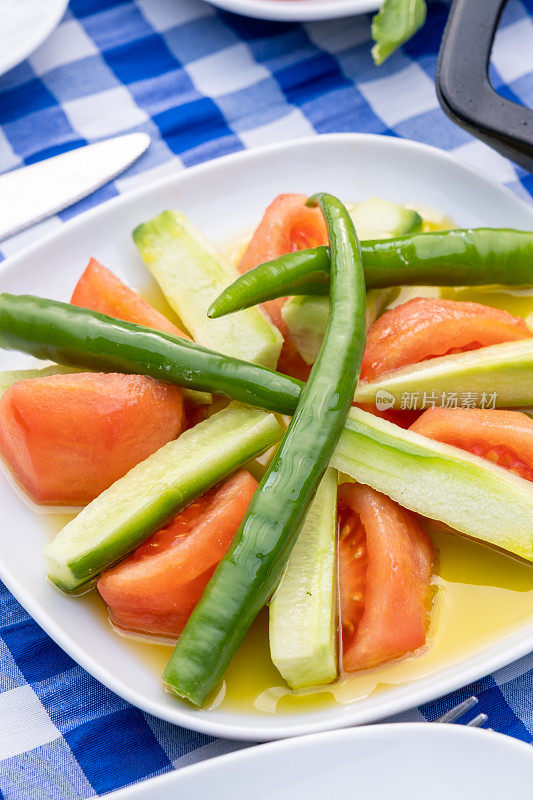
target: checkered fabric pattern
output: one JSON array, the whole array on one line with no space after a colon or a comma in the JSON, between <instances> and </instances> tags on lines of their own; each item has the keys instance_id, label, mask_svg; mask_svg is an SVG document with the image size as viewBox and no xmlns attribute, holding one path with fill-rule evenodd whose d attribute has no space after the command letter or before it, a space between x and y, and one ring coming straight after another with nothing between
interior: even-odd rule
<instances>
[{"instance_id":1,"label":"checkered fabric pattern","mask_svg":"<svg viewBox=\"0 0 533 800\"><path fill-rule=\"evenodd\" d=\"M317 133L355 131L406 137L441 147L528 198L533 190L533 178L452 124L438 108L434 84L438 48L448 10L447 3L431 2L426 28L378 70L371 62L369 16L303 25L256 21L216 10L198 0L72 0L61 25L28 60L0 78L0 173L100 139L130 131L146 131L153 140L148 152L129 170L85 200L38 225L1 243L0 257L6 257L73 216L117 194L169 172L248 147ZM145 715L106 689L63 654L0 583L0 799L18 800L87 798L241 746L187 731ZM481 703L471 714L486 711L493 728L529 742L533 739L533 654L461 691L398 718L429 721L474 692ZM509 0L496 41L491 69L494 86L506 97L533 107L533 0Z\"/></svg>"}]
</instances>

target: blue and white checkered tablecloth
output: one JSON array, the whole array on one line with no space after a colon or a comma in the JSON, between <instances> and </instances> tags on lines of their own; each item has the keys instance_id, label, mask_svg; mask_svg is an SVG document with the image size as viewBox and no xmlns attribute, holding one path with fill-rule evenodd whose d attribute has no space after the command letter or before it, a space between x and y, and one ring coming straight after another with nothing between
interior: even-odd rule
<instances>
[{"instance_id":1,"label":"blue and white checkered tablecloth","mask_svg":"<svg viewBox=\"0 0 533 800\"><path fill-rule=\"evenodd\" d=\"M449 6L442 2L431 2L426 28L378 70L370 59L369 16L303 25L257 21L218 11L198 0L72 0L61 25L28 60L0 78L0 172L125 131L146 131L153 140L150 149L133 167L89 198L1 244L0 257L10 255L74 215L151 179L223 154L274 141L327 132L358 131L405 137L436 145L528 197L533 190L533 178L452 124L439 110L433 81L438 49ZM241 746L177 728L140 712L102 686L64 654L0 583L0 800L84 799ZM431 720L473 692L481 699L477 709L488 713L493 728L531 743L533 737L533 654L459 692L404 715L400 719ZM533 0L509 0L493 53L492 76L495 87L508 97L533 107Z\"/></svg>"}]
</instances>

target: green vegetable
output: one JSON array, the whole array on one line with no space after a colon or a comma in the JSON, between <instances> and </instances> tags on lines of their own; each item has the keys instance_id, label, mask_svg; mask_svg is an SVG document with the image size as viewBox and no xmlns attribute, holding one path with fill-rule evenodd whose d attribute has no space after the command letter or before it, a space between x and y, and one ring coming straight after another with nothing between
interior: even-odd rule
<instances>
[{"instance_id":1,"label":"green vegetable","mask_svg":"<svg viewBox=\"0 0 533 800\"><path fill-rule=\"evenodd\" d=\"M222 394L244 403L287 414L294 412L303 383L258 365L228 357L178 337L123 321L68 304L31 296L0 294L0 347L24 351L37 357L68 366L110 372L143 374L191 389Z\"/></svg>"},{"instance_id":2,"label":"green vegetable","mask_svg":"<svg viewBox=\"0 0 533 800\"><path fill-rule=\"evenodd\" d=\"M160 286L168 302L184 323L196 342L229 355L274 368L278 361L283 339L277 328L257 309L251 309L223 321L208 320L206 313L210 304L230 282L239 275L235 268L187 219L184 215L174 211L164 211L150 221L140 225L133 231L133 238L149 270Z\"/></svg>"},{"instance_id":3,"label":"green vegetable","mask_svg":"<svg viewBox=\"0 0 533 800\"><path fill-rule=\"evenodd\" d=\"M290 687L296 689L330 683L337 677L336 632L337 611L336 602L336 567L335 548L337 529L337 470L328 469L309 508L304 524L289 559L286 569L270 602L269 619L269 636L272 661Z\"/></svg>"},{"instance_id":4,"label":"green vegetable","mask_svg":"<svg viewBox=\"0 0 533 800\"><path fill-rule=\"evenodd\" d=\"M274 416L261 411L232 404L226 408L195 426L136 466L82 510L43 550L49 579L63 591L72 591L91 580L101 571L125 556L195 498L280 438L281 429Z\"/></svg>"},{"instance_id":5,"label":"green vegetable","mask_svg":"<svg viewBox=\"0 0 533 800\"><path fill-rule=\"evenodd\" d=\"M60 374L67 374L78 371L76 369L54 365L48 367L37 369L17 370L0 372L0 397L9 388L14 384L20 381L29 379L46 377L51 375Z\"/></svg>"},{"instance_id":6,"label":"green vegetable","mask_svg":"<svg viewBox=\"0 0 533 800\"><path fill-rule=\"evenodd\" d=\"M314 363L323 340L329 317L329 303L327 297L319 297L311 295L290 297L283 306L281 312L282 317L287 326L291 338L302 357L307 364ZM372 323L399 294L399 289L392 287L385 289L375 289L367 292L366 303L366 321L367 329Z\"/></svg>"},{"instance_id":7,"label":"green vegetable","mask_svg":"<svg viewBox=\"0 0 533 800\"><path fill-rule=\"evenodd\" d=\"M510 408L533 405L533 331L532 338L488 346L475 350L443 356L394 370L373 381L359 383L355 396L356 402L374 404L380 398L398 410L402 407L402 395L417 393L417 409L454 403L460 407L463 394L474 396L479 400L485 395L486 407Z\"/></svg>"},{"instance_id":8,"label":"green vegetable","mask_svg":"<svg viewBox=\"0 0 533 800\"><path fill-rule=\"evenodd\" d=\"M424 25L426 17L426 5L425 0L384 0L381 10L372 20L372 37L376 43L371 50L376 65L380 65L400 46L407 41Z\"/></svg>"},{"instance_id":9,"label":"green vegetable","mask_svg":"<svg viewBox=\"0 0 533 800\"><path fill-rule=\"evenodd\" d=\"M324 214L331 244L330 320L322 348L305 386L289 427L251 502L229 550L220 563L180 637L163 677L170 690L199 706L204 704L209 694L219 681L253 621L270 596L280 577L305 518L306 512L329 461L351 404L361 364L365 338L365 291L360 249L353 224L344 206L330 195L316 195Z\"/></svg>"},{"instance_id":10,"label":"green vegetable","mask_svg":"<svg viewBox=\"0 0 533 800\"><path fill-rule=\"evenodd\" d=\"M80 308L39 298L2 294L0 298L0 346L19 350L69 365L87 366L87 360L97 369L150 375L183 385L225 394L239 400L290 415L296 407L302 388L301 382L258 366L228 358L167 335L106 317ZM461 449L441 445L426 438L422 459L416 463L419 470L429 467L424 473L424 483L417 482L418 472L410 470L410 460L405 460L404 451L409 452L414 434L363 412L352 410L345 426L345 433L331 465L343 469L336 460L338 453L351 477L387 494L402 505L417 510L425 491L432 500L424 506L426 515L481 540L498 540L500 528L504 533L498 544L505 549L508 537L504 532L515 516L514 500L519 498L522 510L516 517L526 540L525 550L533 547L531 524L533 504L531 483L475 457L469 457L469 467L460 480L450 482L442 478L450 469L459 475L466 453ZM467 482L477 489L477 500L482 494L487 508L471 516L468 504L471 492L465 488ZM499 498L503 498L503 505L498 512ZM488 469L492 478L485 484ZM517 552L511 540L511 552ZM356 435L353 430L355 413Z\"/></svg>"},{"instance_id":11,"label":"green vegetable","mask_svg":"<svg viewBox=\"0 0 533 800\"><path fill-rule=\"evenodd\" d=\"M457 531L533 562L533 484L498 466L458 448L435 441L408 430L404 430L383 419L354 408L349 413L345 428L331 461L332 466L354 479L388 495L405 507L426 517L442 521Z\"/></svg>"},{"instance_id":12,"label":"green vegetable","mask_svg":"<svg viewBox=\"0 0 533 800\"><path fill-rule=\"evenodd\" d=\"M402 205L378 198L370 198L364 201L354 204L350 210L350 214L355 225L358 236L361 240L370 240L394 237L420 231L423 225L422 217L416 211L409 209Z\"/></svg>"},{"instance_id":13,"label":"green vegetable","mask_svg":"<svg viewBox=\"0 0 533 800\"><path fill-rule=\"evenodd\" d=\"M533 285L533 232L504 229L479 228L422 233L382 240L362 242L362 249L367 289L401 285L462 286L497 284L516 285ZM294 252L258 266L241 276L212 303L208 313L214 318L272 299L289 295L322 295L328 292L329 256L327 246Z\"/></svg>"}]
</instances>

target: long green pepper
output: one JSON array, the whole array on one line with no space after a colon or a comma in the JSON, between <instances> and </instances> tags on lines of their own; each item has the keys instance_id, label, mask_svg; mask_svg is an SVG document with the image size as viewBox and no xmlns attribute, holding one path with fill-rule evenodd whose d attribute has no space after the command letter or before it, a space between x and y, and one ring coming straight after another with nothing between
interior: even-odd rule
<instances>
[{"instance_id":1,"label":"long green pepper","mask_svg":"<svg viewBox=\"0 0 533 800\"><path fill-rule=\"evenodd\" d=\"M367 289L404 285L463 286L498 284L509 285L533 285L533 232L504 229L479 228L414 234L389 239L361 242L361 248ZM291 295L326 295L329 290L330 255L328 247L324 246L288 254L260 265L242 275L221 293L211 306L208 313L212 319L276 298Z\"/></svg>"},{"instance_id":2,"label":"long green pepper","mask_svg":"<svg viewBox=\"0 0 533 800\"><path fill-rule=\"evenodd\" d=\"M200 707L222 677L253 621L272 593L294 545L310 502L335 448L351 405L360 370L365 342L365 287L360 248L353 224L344 206L330 195L321 194L312 199L321 206L328 228L331 245L330 295L331 314L324 342L284 438L253 498L228 552L220 563L180 637L163 677L170 689Z\"/></svg>"}]
</instances>

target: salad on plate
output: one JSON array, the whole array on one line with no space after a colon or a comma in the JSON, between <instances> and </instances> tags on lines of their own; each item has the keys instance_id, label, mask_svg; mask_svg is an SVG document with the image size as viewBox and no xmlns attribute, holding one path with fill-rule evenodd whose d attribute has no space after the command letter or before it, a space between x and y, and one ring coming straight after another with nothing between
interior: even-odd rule
<instances>
[{"instance_id":1,"label":"salad on plate","mask_svg":"<svg viewBox=\"0 0 533 800\"><path fill-rule=\"evenodd\" d=\"M533 332L528 323L533 311L533 232L491 228L459 229L436 212L373 198L348 206L324 193L311 196L280 194L267 209L255 232L224 255L180 212L165 210L132 231L139 254L162 292L153 305L92 258L67 303L26 295L0 294L0 346L50 361L45 368L0 373L0 450L15 488L35 504L59 513L60 529L43 551L47 577L59 590L74 596L90 592L116 629L161 665L162 687L200 708L236 703L270 713L296 703L350 702L381 686L430 672L451 652L459 655L474 626L505 628L530 615L533 578ZM488 586L472 605L471 586Z\"/></svg>"}]
</instances>

